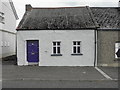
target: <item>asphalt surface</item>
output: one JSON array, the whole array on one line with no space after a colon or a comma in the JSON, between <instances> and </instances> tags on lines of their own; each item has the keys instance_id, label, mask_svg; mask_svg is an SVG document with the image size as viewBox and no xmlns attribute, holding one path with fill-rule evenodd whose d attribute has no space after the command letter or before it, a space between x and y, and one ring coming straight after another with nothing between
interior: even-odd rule
<instances>
[{"instance_id":1,"label":"asphalt surface","mask_svg":"<svg viewBox=\"0 0 120 90\"><path fill-rule=\"evenodd\" d=\"M118 88L118 83L115 81L79 81L67 80L69 81L64 80L58 81L60 80L55 80L51 81L53 80L47 81L49 80L42 80L44 81L40 80L26 80L22 81L18 80L19 81L3 81L3 88Z\"/></svg>"},{"instance_id":2,"label":"asphalt surface","mask_svg":"<svg viewBox=\"0 0 120 90\"><path fill-rule=\"evenodd\" d=\"M102 67L98 67L103 71L109 76L113 79L112 80L108 79L93 67L48 67L30 66L21 66L14 65L14 62L13 62L5 61L7 62L3 62L2 69L2 87L5 88L118 88L118 68Z\"/></svg>"},{"instance_id":3,"label":"asphalt surface","mask_svg":"<svg viewBox=\"0 0 120 90\"><path fill-rule=\"evenodd\" d=\"M32 80L39 80L37 79L42 80L107 80L104 76L99 73L94 67L47 67L31 66L25 66L21 67L8 65L9 66L3 66L3 80L17 80L15 79L19 80L23 79Z\"/></svg>"}]
</instances>

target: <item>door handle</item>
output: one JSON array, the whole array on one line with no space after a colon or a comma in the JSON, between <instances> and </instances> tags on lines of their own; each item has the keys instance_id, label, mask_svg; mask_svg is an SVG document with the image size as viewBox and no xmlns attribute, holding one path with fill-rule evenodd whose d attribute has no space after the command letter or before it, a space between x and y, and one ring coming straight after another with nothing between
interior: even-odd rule
<instances>
[{"instance_id":1,"label":"door handle","mask_svg":"<svg viewBox=\"0 0 120 90\"><path fill-rule=\"evenodd\" d=\"M31 53L33 55L36 53Z\"/></svg>"}]
</instances>

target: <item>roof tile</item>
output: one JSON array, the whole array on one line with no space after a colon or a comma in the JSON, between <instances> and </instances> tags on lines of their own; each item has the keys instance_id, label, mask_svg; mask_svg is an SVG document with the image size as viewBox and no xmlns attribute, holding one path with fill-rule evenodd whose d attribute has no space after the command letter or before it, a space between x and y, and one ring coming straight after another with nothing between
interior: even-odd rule
<instances>
[{"instance_id":1,"label":"roof tile","mask_svg":"<svg viewBox=\"0 0 120 90\"><path fill-rule=\"evenodd\" d=\"M95 28L96 27L94 22L91 16L87 7L80 7L76 8L70 7L72 8L68 7L70 8L46 8L48 9L44 8L34 8L30 11L25 13L25 14L19 25L17 29L31 29L50 30L50 29L55 30L53 29L58 30L62 30L66 29L65 30L69 29L70 30L76 29L80 29Z\"/></svg>"}]
</instances>

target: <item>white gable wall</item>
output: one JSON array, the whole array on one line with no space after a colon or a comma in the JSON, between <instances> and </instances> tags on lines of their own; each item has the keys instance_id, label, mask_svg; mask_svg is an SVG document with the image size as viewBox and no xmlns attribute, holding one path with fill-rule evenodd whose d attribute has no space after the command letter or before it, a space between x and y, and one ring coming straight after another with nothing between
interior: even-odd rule
<instances>
[{"instance_id":1,"label":"white gable wall","mask_svg":"<svg viewBox=\"0 0 120 90\"><path fill-rule=\"evenodd\" d=\"M16 40L15 42L16 38L16 35L11 33L6 32L2 32L2 38L3 36L2 41L3 44L2 49L2 57L10 56L11 55L15 55L16 49L15 51L16 47Z\"/></svg>"},{"instance_id":2,"label":"white gable wall","mask_svg":"<svg viewBox=\"0 0 120 90\"><path fill-rule=\"evenodd\" d=\"M1 32L2 27L2 23L0 23L0 59L2 56L2 45L1 47L2 41L2 30ZM0 1L0 11L2 11L2 5L1 0Z\"/></svg>"},{"instance_id":3,"label":"white gable wall","mask_svg":"<svg viewBox=\"0 0 120 90\"><path fill-rule=\"evenodd\" d=\"M11 56L9 55L14 55L16 50L15 49L16 47L15 45L16 41L15 43L16 39L15 40L16 36L16 33L15 35L16 31L15 28L16 30L16 19L14 15L13 11L10 5L9 0L0 0L0 12L4 13L3 17L4 15L4 24L2 23L0 23L0 59L2 57Z\"/></svg>"},{"instance_id":4,"label":"white gable wall","mask_svg":"<svg viewBox=\"0 0 120 90\"><path fill-rule=\"evenodd\" d=\"M4 13L5 21L5 25L4 23L2 29L6 31L13 32L15 33L16 31L16 18L15 17L12 9L9 2L8 1L10 0L5 0L5 3L3 0L2 5L2 12Z\"/></svg>"},{"instance_id":5,"label":"white gable wall","mask_svg":"<svg viewBox=\"0 0 120 90\"><path fill-rule=\"evenodd\" d=\"M26 40L39 40L39 57L40 63L39 61L39 66L94 66L94 30L55 30L57 31L51 30L35 30L33 31L18 31L17 34L17 51L18 65L28 65L27 59L26 56ZM72 53L72 41L75 41L73 40L77 41L81 41L81 53L84 55L75 56L71 55ZM51 56L52 52L52 42L55 41L61 41L61 52L62 56Z\"/></svg>"}]
</instances>

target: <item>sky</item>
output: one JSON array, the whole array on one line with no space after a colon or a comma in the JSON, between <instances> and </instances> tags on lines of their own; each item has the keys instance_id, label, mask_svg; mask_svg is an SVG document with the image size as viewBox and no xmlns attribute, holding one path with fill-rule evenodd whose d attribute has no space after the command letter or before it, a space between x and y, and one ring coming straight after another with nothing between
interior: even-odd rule
<instances>
[{"instance_id":1,"label":"sky","mask_svg":"<svg viewBox=\"0 0 120 90\"><path fill-rule=\"evenodd\" d=\"M16 10L19 18L19 20L17 20L17 24L16 26L18 25L23 16L25 12L25 5L27 4L31 4L33 8L34 7L70 7L83 6L98 7L117 7L118 5L118 1L120 0L12 0L14 4Z\"/></svg>"}]
</instances>

